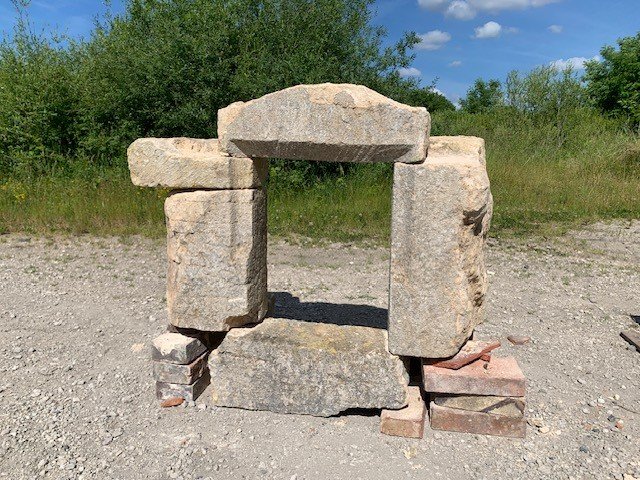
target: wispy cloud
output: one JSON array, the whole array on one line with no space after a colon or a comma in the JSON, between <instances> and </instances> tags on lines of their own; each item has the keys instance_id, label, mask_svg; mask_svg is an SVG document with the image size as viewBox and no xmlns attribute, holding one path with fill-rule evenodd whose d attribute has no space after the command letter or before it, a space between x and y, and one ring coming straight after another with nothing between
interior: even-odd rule
<instances>
[{"instance_id":1,"label":"wispy cloud","mask_svg":"<svg viewBox=\"0 0 640 480\"><path fill-rule=\"evenodd\" d=\"M469 20L475 18L479 12L488 12L495 13L506 10L519 10L540 7L563 0L418 0L419 6L426 9L443 13L447 17L454 18L460 20Z\"/></svg>"},{"instance_id":2,"label":"wispy cloud","mask_svg":"<svg viewBox=\"0 0 640 480\"><path fill-rule=\"evenodd\" d=\"M410 67L408 68L400 68L398 71L401 77L418 77L422 75L422 72L418 69L414 67Z\"/></svg>"},{"instance_id":3,"label":"wispy cloud","mask_svg":"<svg viewBox=\"0 0 640 480\"><path fill-rule=\"evenodd\" d=\"M451 40L451 36L449 33L438 30L434 30L426 33L418 35L420 42L416 46L417 49L426 50L437 50L443 47L447 43Z\"/></svg>"},{"instance_id":4,"label":"wispy cloud","mask_svg":"<svg viewBox=\"0 0 640 480\"><path fill-rule=\"evenodd\" d=\"M457 61L452 61L452 62L448 64L448 66L453 68L460 67L462 65L462 61L456 60Z\"/></svg>"},{"instance_id":5,"label":"wispy cloud","mask_svg":"<svg viewBox=\"0 0 640 480\"><path fill-rule=\"evenodd\" d=\"M559 34L563 32L563 26L553 24L555 25L550 25L548 28L549 31L555 34Z\"/></svg>"},{"instance_id":6,"label":"wispy cloud","mask_svg":"<svg viewBox=\"0 0 640 480\"><path fill-rule=\"evenodd\" d=\"M564 70L570 67L571 69L576 70L583 70L585 67L585 62L593 60L600 61L601 57L597 55L591 58L581 57L573 57L566 59L562 59L556 60L550 63L550 67L551 66L560 70Z\"/></svg>"}]
</instances>

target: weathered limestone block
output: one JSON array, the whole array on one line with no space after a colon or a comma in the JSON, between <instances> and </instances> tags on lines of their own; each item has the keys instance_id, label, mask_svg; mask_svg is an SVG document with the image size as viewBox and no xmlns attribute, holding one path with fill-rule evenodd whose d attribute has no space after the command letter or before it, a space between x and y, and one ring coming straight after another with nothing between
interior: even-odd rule
<instances>
[{"instance_id":1,"label":"weathered limestone block","mask_svg":"<svg viewBox=\"0 0 640 480\"><path fill-rule=\"evenodd\" d=\"M168 278L167 303L170 323L178 327L209 331L226 331L234 327L261 321L265 316L268 306L267 288L266 195L262 189L201 191L177 193L167 198L165 205L168 234Z\"/></svg>"},{"instance_id":2,"label":"weathered limestone block","mask_svg":"<svg viewBox=\"0 0 640 480\"><path fill-rule=\"evenodd\" d=\"M484 302L487 285L483 251L492 213L493 202L485 165L483 140L466 137L433 137L426 162L418 165L396 164L394 168L389 316L389 346L391 352L398 355L428 358L446 358L455 355L484 317Z\"/></svg>"},{"instance_id":3,"label":"weathered limestone block","mask_svg":"<svg viewBox=\"0 0 640 480\"><path fill-rule=\"evenodd\" d=\"M128 161L132 181L136 186L151 187L161 186L171 188L189 189L202 188L218 190L259 188L263 185L267 175L268 163L265 159L234 158L220 152L218 139L162 138L142 138L132 143L128 150Z\"/></svg>"},{"instance_id":4,"label":"weathered limestone block","mask_svg":"<svg viewBox=\"0 0 640 480\"><path fill-rule=\"evenodd\" d=\"M364 86L347 84L300 85L282 90L245 103L237 102L219 111L218 130L222 150L234 156L349 162L420 162L425 159L430 129L430 117L425 108L408 106L394 101Z\"/></svg>"},{"instance_id":5,"label":"weathered limestone block","mask_svg":"<svg viewBox=\"0 0 640 480\"><path fill-rule=\"evenodd\" d=\"M165 333L153 339L152 346L152 359L157 362L162 362L183 365L189 364L201 355L207 351L207 347L198 339L176 333Z\"/></svg>"},{"instance_id":6,"label":"weathered limestone block","mask_svg":"<svg viewBox=\"0 0 640 480\"><path fill-rule=\"evenodd\" d=\"M188 364L177 364L159 361L153 361L153 372L155 380L159 382L190 385L203 375L207 367L208 354L204 354Z\"/></svg>"},{"instance_id":7,"label":"weathered limestone block","mask_svg":"<svg viewBox=\"0 0 640 480\"><path fill-rule=\"evenodd\" d=\"M331 416L351 408L385 408L398 409L404 407L408 400L408 376L402 359L388 353L386 346L386 331L367 327L330 325L283 319L268 319L258 326L231 330L219 348L210 354L209 365L212 381L212 400L219 406L321 416Z\"/></svg>"}]
</instances>

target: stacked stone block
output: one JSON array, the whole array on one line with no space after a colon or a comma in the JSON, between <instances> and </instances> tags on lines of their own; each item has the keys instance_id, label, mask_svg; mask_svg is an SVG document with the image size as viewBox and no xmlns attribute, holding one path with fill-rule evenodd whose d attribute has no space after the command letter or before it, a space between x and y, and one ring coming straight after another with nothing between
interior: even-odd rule
<instances>
[{"instance_id":1,"label":"stacked stone block","mask_svg":"<svg viewBox=\"0 0 640 480\"><path fill-rule=\"evenodd\" d=\"M263 188L267 173L267 160L231 157L221 151L219 141L182 138L168 139L139 139L128 148L129 166L133 183L140 186L164 186L174 190L165 202L168 262L167 299L169 322L176 327L212 332L227 331L231 328L262 321L268 310L266 253L267 249L266 226L266 195Z\"/></svg>"},{"instance_id":2,"label":"stacked stone block","mask_svg":"<svg viewBox=\"0 0 640 480\"><path fill-rule=\"evenodd\" d=\"M156 338L152 344L153 373L156 381L156 395L159 400L165 400L181 398L187 401L195 401L209 384L209 377L207 365L208 350L204 343L198 339L177 333L166 333Z\"/></svg>"},{"instance_id":3,"label":"stacked stone block","mask_svg":"<svg viewBox=\"0 0 640 480\"><path fill-rule=\"evenodd\" d=\"M479 427L463 426L473 416L477 425L496 421L508 433L520 433L523 419L515 414L523 404L524 391L498 389L501 359L488 363L495 343L467 342L484 316L484 299L487 289L484 248L492 213L492 197L486 171L484 141L473 137L429 137L430 117L426 109L399 104L361 85L299 85L245 103L237 102L218 112L218 140L174 139L140 139L128 149L132 181L138 186L161 186L174 190L166 201L168 268L167 303L170 322L179 331L220 332L227 337L213 345L207 362L208 350L196 339L175 333L171 340L182 346L167 350L167 333L154 343L154 369L160 399L174 395L193 400L212 378L211 393L215 405L280 412L328 416L353 408L382 408L381 431L386 434L418 438L423 435L426 407L420 385L409 385L408 359L420 359L425 390L435 395L430 405L432 426L487 434ZM266 248L266 198L264 190L268 157L298 160L358 162L394 162L394 174L388 331L373 328L312 323L275 317L262 322L268 311ZM483 373L471 382L465 374L479 365ZM445 378L444 388L436 384Z\"/></svg>"}]
</instances>

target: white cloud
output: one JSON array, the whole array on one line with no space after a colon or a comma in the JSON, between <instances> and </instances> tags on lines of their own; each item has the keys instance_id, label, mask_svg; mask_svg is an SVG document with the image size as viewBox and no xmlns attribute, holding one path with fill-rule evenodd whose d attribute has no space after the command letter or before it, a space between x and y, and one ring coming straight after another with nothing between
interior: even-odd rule
<instances>
[{"instance_id":1,"label":"white cloud","mask_svg":"<svg viewBox=\"0 0 640 480\"><path fill-rule=\"evenodd\" d=\"M456 60L457 61L453 61L447 65L450 67L458 67L462 65L462 61Z\"/></svg>"},{"instance_id":2,"label":"white cloud","mask_svg":"<svg viewBox=\"0 0 640 480\"><path fill-rule=\"evenodd\" d=\"M503 30L503 28L498 22L491 21L479 27L475 28L475 33L474 38L479 39L483 39L494 38L499 37Z\"/></svg>"},{"instance_id":3,"label":"white cloud","mask_svg":"<svg viewBox=\"0 0 640 480\"><path fill-rule=\"evenodd\" d=\"M447 17L451 17L460 20L469 20L475 17L479 12L486 12L497 13L504 10L519 10L540 7L563 0L418 0L418 5L423 8L444 13Z\"/></svg>"},{"instance_id":4,"label":"white cloud","mask_svg":"<svg viewBox=\"0 0 640 480\"><path fill-rule=\"evenodd\" d=\"M448 17L452 17L459 20L470 20L476 16L476 12L467 1L461 0L456 0L451 2L444 13Z\"/></svg>"},{"instance_id":5,"label":"white cloud","mask_svg":"<svg viewBox=\"0 0 640 480\"><path fill-rule=\"evenodd\" d=\"M449 33L438 30L434 30L426 33L418 35L420 41L415 48L425 50L437 50L441 48L448 42L451 40L451 36Z\"/></svg>"},{"instance_id":6,"label":"white cloud","mask_svg":"<svg viewBox=\"0 0 640 480\"><path fill-rule=\"evenodd\" d=\"M422 72L418 69L414 67L411 67L407 68L399 68L399 70L398 71L401 77L418 77L422 75Z\"/></svg>"},{"instance_id":7,"label":"white cloud","mask_svg":"<svg viewBox=\"0 0 640 480\"><path fill-rule=\"evenodd\" d=\"M559 34L563 32L563 26L553 24L555 25L550 25L548 28L549 31L555 34Z\"/></svg>"},{"instance_id":8,"label":"white cloud","mask_svg":"<svg viewBox=\"0 0 640 480\"><path fill-rule=\"evenodd\" d=\"M579 57L573 57L566 59L561 59L551 62L550 66L562 71L570 67L574 70L584 70L586 61L595 60L600 61L600 57L601 56L597 55L591 58Z\"/></svg>"}]
</instances>

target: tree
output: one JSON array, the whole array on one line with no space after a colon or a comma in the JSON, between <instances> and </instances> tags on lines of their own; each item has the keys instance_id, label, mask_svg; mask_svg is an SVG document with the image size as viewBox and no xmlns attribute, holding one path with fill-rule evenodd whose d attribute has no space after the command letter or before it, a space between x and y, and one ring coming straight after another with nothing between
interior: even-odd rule
<instances>
[{"instance_id":1,"label":"tree","mask_svg":"<svg viewBox=\"0 0 640 480\"><path fill-rule=\"evenodd\" d=\"M501 81L493 79L486 82L482 79L477 79L472 87L468 90L466 98L460 100L462 110L471 113L483 113L491 110L503 104L503 95Z\"/></svg>"},{"instance_id":2,"label":"tree","mask_svg":"<svg viewBox=\"0 0 640 480\"><path fill-rule=\"evenodd\" d=\"M455 105L443 95L435 90L433 85L426 87L408 90L406 97L401 100L413 106L418 106L425 107L429 112L448 111L455 111Z\"/></svg>"},{"instance_id":3,"label":"tree","mask_svg":"<svg viewBox=\"0 0 640 480\"><path fill-rule=\"evenodd\" d=\"M384 29L371 26L373 0L129 0L124 15L112 19L95 32L88 46L84 68L84 103L89 130L83 146L92 154L120 156L129 142L140 136L182 136L215 137L218 109L238 100L244 101L300 83L342 82L363 84L394 98L415 85L414 81L400 78L397 71L411 62L410 48L418 41L414 34L408 34L393 46L383 49Z\"/></svg>"},{"instance_id":4,"label":"tree","mask_svg":"<svg viewBox=\"0 0 640 480\"><path fill-rule=\"evenodd\" d=\"M586 63L586 73L585 78L589 94L595 104L601 111L616 116L622 116L628 118L631 123L636 126L640 125L640 32L635 36L622 38L617 41L618 48L608 45L602 48L600 52L602 60L593 60Z\"/></svg>"}]
</instances>

